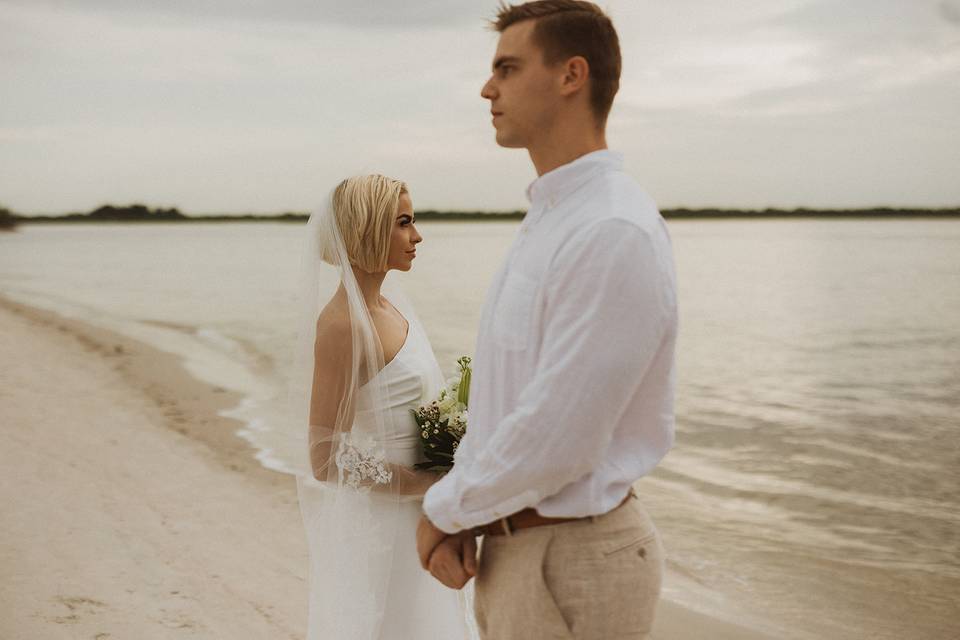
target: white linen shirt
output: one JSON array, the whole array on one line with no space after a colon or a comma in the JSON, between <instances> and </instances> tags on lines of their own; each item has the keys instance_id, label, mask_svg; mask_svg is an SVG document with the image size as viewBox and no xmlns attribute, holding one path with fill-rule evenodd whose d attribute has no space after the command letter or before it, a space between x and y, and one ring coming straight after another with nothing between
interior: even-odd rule
<instances>
[{"instance_id":1,"label":"white linen shirt","mask_svg":"<svg viewBox=\"0 0 960 640\"><path fill-rule=\"evenodd\" d=\"M580 517L608 512L621 501L635 481L652 470L674 443L674 357L677 317L673 256L667 228L652 199L622 169L621 154L600 149L540 176L526 190L531 206L501 268L493 280L482 310L473 366L467 431L456 453L453 469L426 492L422 508L439 529L451 533L486 524L530 506L547 517Z\"/></svg>"}]
</instances>

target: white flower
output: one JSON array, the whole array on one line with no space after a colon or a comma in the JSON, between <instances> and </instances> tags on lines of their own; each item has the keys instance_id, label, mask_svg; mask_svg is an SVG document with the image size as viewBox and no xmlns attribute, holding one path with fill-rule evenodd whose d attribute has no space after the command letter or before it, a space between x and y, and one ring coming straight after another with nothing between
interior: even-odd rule
<instances>
[{"instance_id":1,"label":"white flower","mask_svg":"<svg viewBox=\"0 0 960 640\"><path fill-rule=\"evenodd\" d=\"M455 396L447 396L440 401L439 406L440 411L442 416L448 415L456 410L458 404L459 404Z\"/></svg>"}]
</instances>

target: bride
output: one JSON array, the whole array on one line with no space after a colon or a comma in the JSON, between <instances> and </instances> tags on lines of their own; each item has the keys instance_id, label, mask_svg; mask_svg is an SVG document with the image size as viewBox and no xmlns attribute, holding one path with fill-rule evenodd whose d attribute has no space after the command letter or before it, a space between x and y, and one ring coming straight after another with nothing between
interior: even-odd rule
<instances>
[{"instance_id":1,"label":"bride","mask_svg":"<svg viewBox=\"0 0 960 640\"><path fill-rule=\"evenodd\" d=\"M415 470L414 465L423 460L418 427L411 410L436 398L445 380L415 311L387 272L411 270L421 238L416 229L411 199L405 183L376 174L347 178L333 190L327 202L309 220L301 280L303 307L290 399L291 411L308 436L304 450L308 456L298 477L298 496L310 552L308 640L349 639L353 640L466 639L477 637L472 611L472 584L461 590L448 589L421 568L415 549L415 535L424 492L441 477L435 472Z\"/></svg>"}]
</instances>

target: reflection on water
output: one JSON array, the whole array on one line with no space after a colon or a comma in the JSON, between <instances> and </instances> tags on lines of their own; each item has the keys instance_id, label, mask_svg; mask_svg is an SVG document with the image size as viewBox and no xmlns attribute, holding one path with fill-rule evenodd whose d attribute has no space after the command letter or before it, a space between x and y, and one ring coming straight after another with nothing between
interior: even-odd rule
<instances>
[{"instance_id":1,"label":"reflection on water","mask_svg":"<svg viewBox=\"0 0 960 640\"><path fill-rule=\"evenodd\" d=\"M945 220L732 221L671 221L677 264L681 313L676 448L638 488L663 534L673 572L665 592L695 607L732 615L774 619L791 630L782 637L875 638L955 638L960 611L960 355L960 222ZM0 236L0 291L127 330L171 349L192 350L203 376L244 388L250 399L234 413L249 422L244 434L263 448L262 462L279 469L296 463L299 441L276 418L293 337L300 224L25 226L19 233ZM458 356L471 352L485 289L517 229L516 223L421 223L422 242L413 271L399 275L418 309L442 366L451 371Z\"/></svg>"}]
</instances>

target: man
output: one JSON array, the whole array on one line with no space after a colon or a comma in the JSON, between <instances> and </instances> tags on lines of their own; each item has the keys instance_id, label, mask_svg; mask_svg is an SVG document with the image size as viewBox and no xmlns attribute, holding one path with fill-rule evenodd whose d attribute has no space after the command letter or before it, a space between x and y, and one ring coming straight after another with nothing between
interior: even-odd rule
<instances>
[{"instance_id":1,"label":"man","mask_svg":"<svg viewBox=\"0 0 960 640\"><path fill-rule=\"evenodd\" d=\"M595 4L573 0L543 0L502 8L494 25L500 35L491 75L480 95L490 101L498 145L527 150L539 177L526 190L531 205L501 270L494 278L482 312L474 360L469 426L451 472L427 491L417 535L421 564L446 585L459 589L475 574L475 610L482 637L497 640L549 638L645 638L650 633L663 570L663 550L657 530L632 490L633 482L650 472L673 445L674 350L677 322L673 260L667 228L653 201L622 170L622 157L606 148L605 123L619 85L620 59L618 37L608 17ZM479 561L475 535L484 536Z\"/></svg>"}]
</instances>

